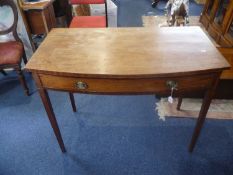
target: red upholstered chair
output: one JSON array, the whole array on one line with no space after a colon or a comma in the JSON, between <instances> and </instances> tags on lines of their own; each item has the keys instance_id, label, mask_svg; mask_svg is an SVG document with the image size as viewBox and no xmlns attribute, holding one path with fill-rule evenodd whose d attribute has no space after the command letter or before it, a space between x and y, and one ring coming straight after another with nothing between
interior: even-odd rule
<instances>
[{"instance_id":1,"label":"red upholstered chair","mask_svg":"<svg viewBox=\"0 0 233 175\"><path fill-rule=\"evenodd\" d=\"M26 55L25 53L23 44L18 35L16 29L17 28L18 16L17 8L13 1L11 0L0 0L0 6L7 6L11 8L13 12L14 17L14 21L12 25L7 29L2 31L0 31L0 35L4 35L8 34L12 32L13 35L15 39L15 41L0 42L0 72L1 72L5 75L4 69L9 68L13 68L18 73L19 77L19 79L24 89L26 95L29 95L29 91L23 74L21 68L21 64L22 58L24 62L26 65L27 61Z\"/></svg>"},{"instance_id":2,"label":"red upholstered chair","mask_svg":"<svg viewBox=\"0 0 233 175\"><path fill-rule=\"evenodd\" d=\"M107 3L106 0L70 0L70 4L72 5L79 4L105 4L105 16L74 16L71 22L69 27L72 28L103 28L108 27Z\"/></svg>"}]
</instances>

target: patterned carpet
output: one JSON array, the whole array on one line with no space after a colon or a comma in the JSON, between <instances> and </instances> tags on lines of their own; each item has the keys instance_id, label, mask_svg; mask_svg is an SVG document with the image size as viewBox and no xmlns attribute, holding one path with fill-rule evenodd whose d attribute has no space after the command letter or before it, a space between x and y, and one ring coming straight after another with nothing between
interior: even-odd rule
<instances>
[{"instance_id":1,"label":"patterned carpet","mask_svg":"<svg viewBox=\"0 0 233 175\"><path fill-rule=\"evenodd\" d=\"M175 99L173 104L170 104L167 99L168 98L163 98L158 102L156 104L156 109L158 113L160 119L165 120L165 117L180 117L197 118L198 115L201 107L202 101L201 99L190 99L188 98L183 100L181 107L181 109L179 112L176 108L178 99ZM209 109L207 116L207 118L218 119L233 119L233 100L213 100Z\"/></svg>"}]
</instances>

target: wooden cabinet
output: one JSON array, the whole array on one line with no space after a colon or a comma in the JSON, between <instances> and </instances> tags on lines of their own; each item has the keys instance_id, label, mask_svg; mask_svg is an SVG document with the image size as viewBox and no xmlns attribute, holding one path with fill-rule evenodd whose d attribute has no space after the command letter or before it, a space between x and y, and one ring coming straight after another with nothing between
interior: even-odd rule
<instances>
[{"instance_id":1,"label":"wooden cabinet","mask_svg":"<svg viewBox=\"0 0 233 175\"><path fill-rule=\"evenodd\" d=\"M213 21L213 17L215 12L214 12L216 8L213 7L216 7L216 1L214 0L207 0L207 1L204 7L203 12L200 18L200 22L203 24L206 29L208 29L209 25L210 22Z\"/></svg>"},{"instance_id":2,"label":"wooden cabinet","mask_svg":"<svg viewBox=\"0 0 233 175\"><path fill-rule=\"evenodd\" d=\"M41 34L48 33L51 29L56 27L56 20L54 12L53 5L54 0L49 0L51 1L47 1L30 4L31 3L23 3L22 2L21 7L24 12L31 32L31 34Z\"/></svg>"},{"instance_id":3,"label":"wooden cabinet","mask_svg":"<svg viewBox=\"0 0 233 175\"><path fill-rule=\"evenodd\" d=\"M232 99L233 99L233 90L232 92L233 86L233 0L207 0L204 7L202 14L200 18L200 21L208 32L208 33L216 42L219 46L218 49L226 59L232 65L231 69L223 71L216 91L215 98ZM190 94L190 97L201 97L204 95L202 94Z\"/></svg>"},{"instance_id":4,"label":"wooden cabinet","mask_svg":"<svg viewBox=\"0 0 233 175\"><path fill-rule=\"evenodd\" d=\"M226 48L221 47L217 48L229 63L230 63L231 67L229 70L224 70L221 76L221 79L233 79L233 48Z\"/></svg>"},{"instance_id":5,"label":"wooden cabinet","mask_svg":"<svg viewBox=\"0 0 233 175\"><path fill-rule=\"evenodd\" d=\"M233 47L233 23L232 25L233 19L233 0L208 0L205 5L204 8L203 12L201 16L200 21L204 26L208 32L210 36L212 36L217 43L221 46L226 47Z\"/></svg>"},{"instance_id":6,"label":"wooden cabinet","mask_svg":"<svg viewBox=\"0 0 233 175\"><path fill-rule=\"evenodd\" d=\"M227 27L225 34L221 37L219 43L221 43L221 45L226 46L233 46L233 16L232 14L231 21Z\"/></svg>"}]
</instances>

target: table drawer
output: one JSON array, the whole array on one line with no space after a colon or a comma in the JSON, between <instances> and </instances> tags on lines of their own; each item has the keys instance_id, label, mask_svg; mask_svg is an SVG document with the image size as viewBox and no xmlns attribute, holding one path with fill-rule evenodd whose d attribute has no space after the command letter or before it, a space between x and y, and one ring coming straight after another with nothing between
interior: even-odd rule
<instances>
[{"instance_id":1,"label":"table drawer","mask_svg":"<svg viewBox=\"0 0 233 175\"><path fill-rule=\"evenodd\" d=\"M195 76L189 77L169 78L139 78L127 79L97 78L81 78L71 77L57 76L41 74L39 76L42 84L44 88L59 90L63 90L77 92L90 93L121 94L119 93L126 94L149 93L170 92L170 87L166 84L169 82L176 82L178 91L197 89L205 88L210 86L212 82L212 78L211 75Z\"/></svg>"}]
</instances>

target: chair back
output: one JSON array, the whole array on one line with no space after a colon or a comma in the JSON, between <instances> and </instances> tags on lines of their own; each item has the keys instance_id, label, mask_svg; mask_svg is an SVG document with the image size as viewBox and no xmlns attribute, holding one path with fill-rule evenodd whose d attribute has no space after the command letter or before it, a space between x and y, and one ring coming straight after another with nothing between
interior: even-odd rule
<instances>
[{"instance_id":1,"label":"chair back","mask_svg":"<svg viewBox=\"0 0 233 175\"><path fill-rule=\"evenodd\" d=\"M0 31L0 35L4 35L8 34L12 32L13 35L16 41L22 42L19 37L17 33L17 29L18 17L17 7L13 1L14 0L0 0L0 7L4 6L8 6L12 9L14 18L13 24L8 28L6 30Z\"/></svg>"}]
</instances>

